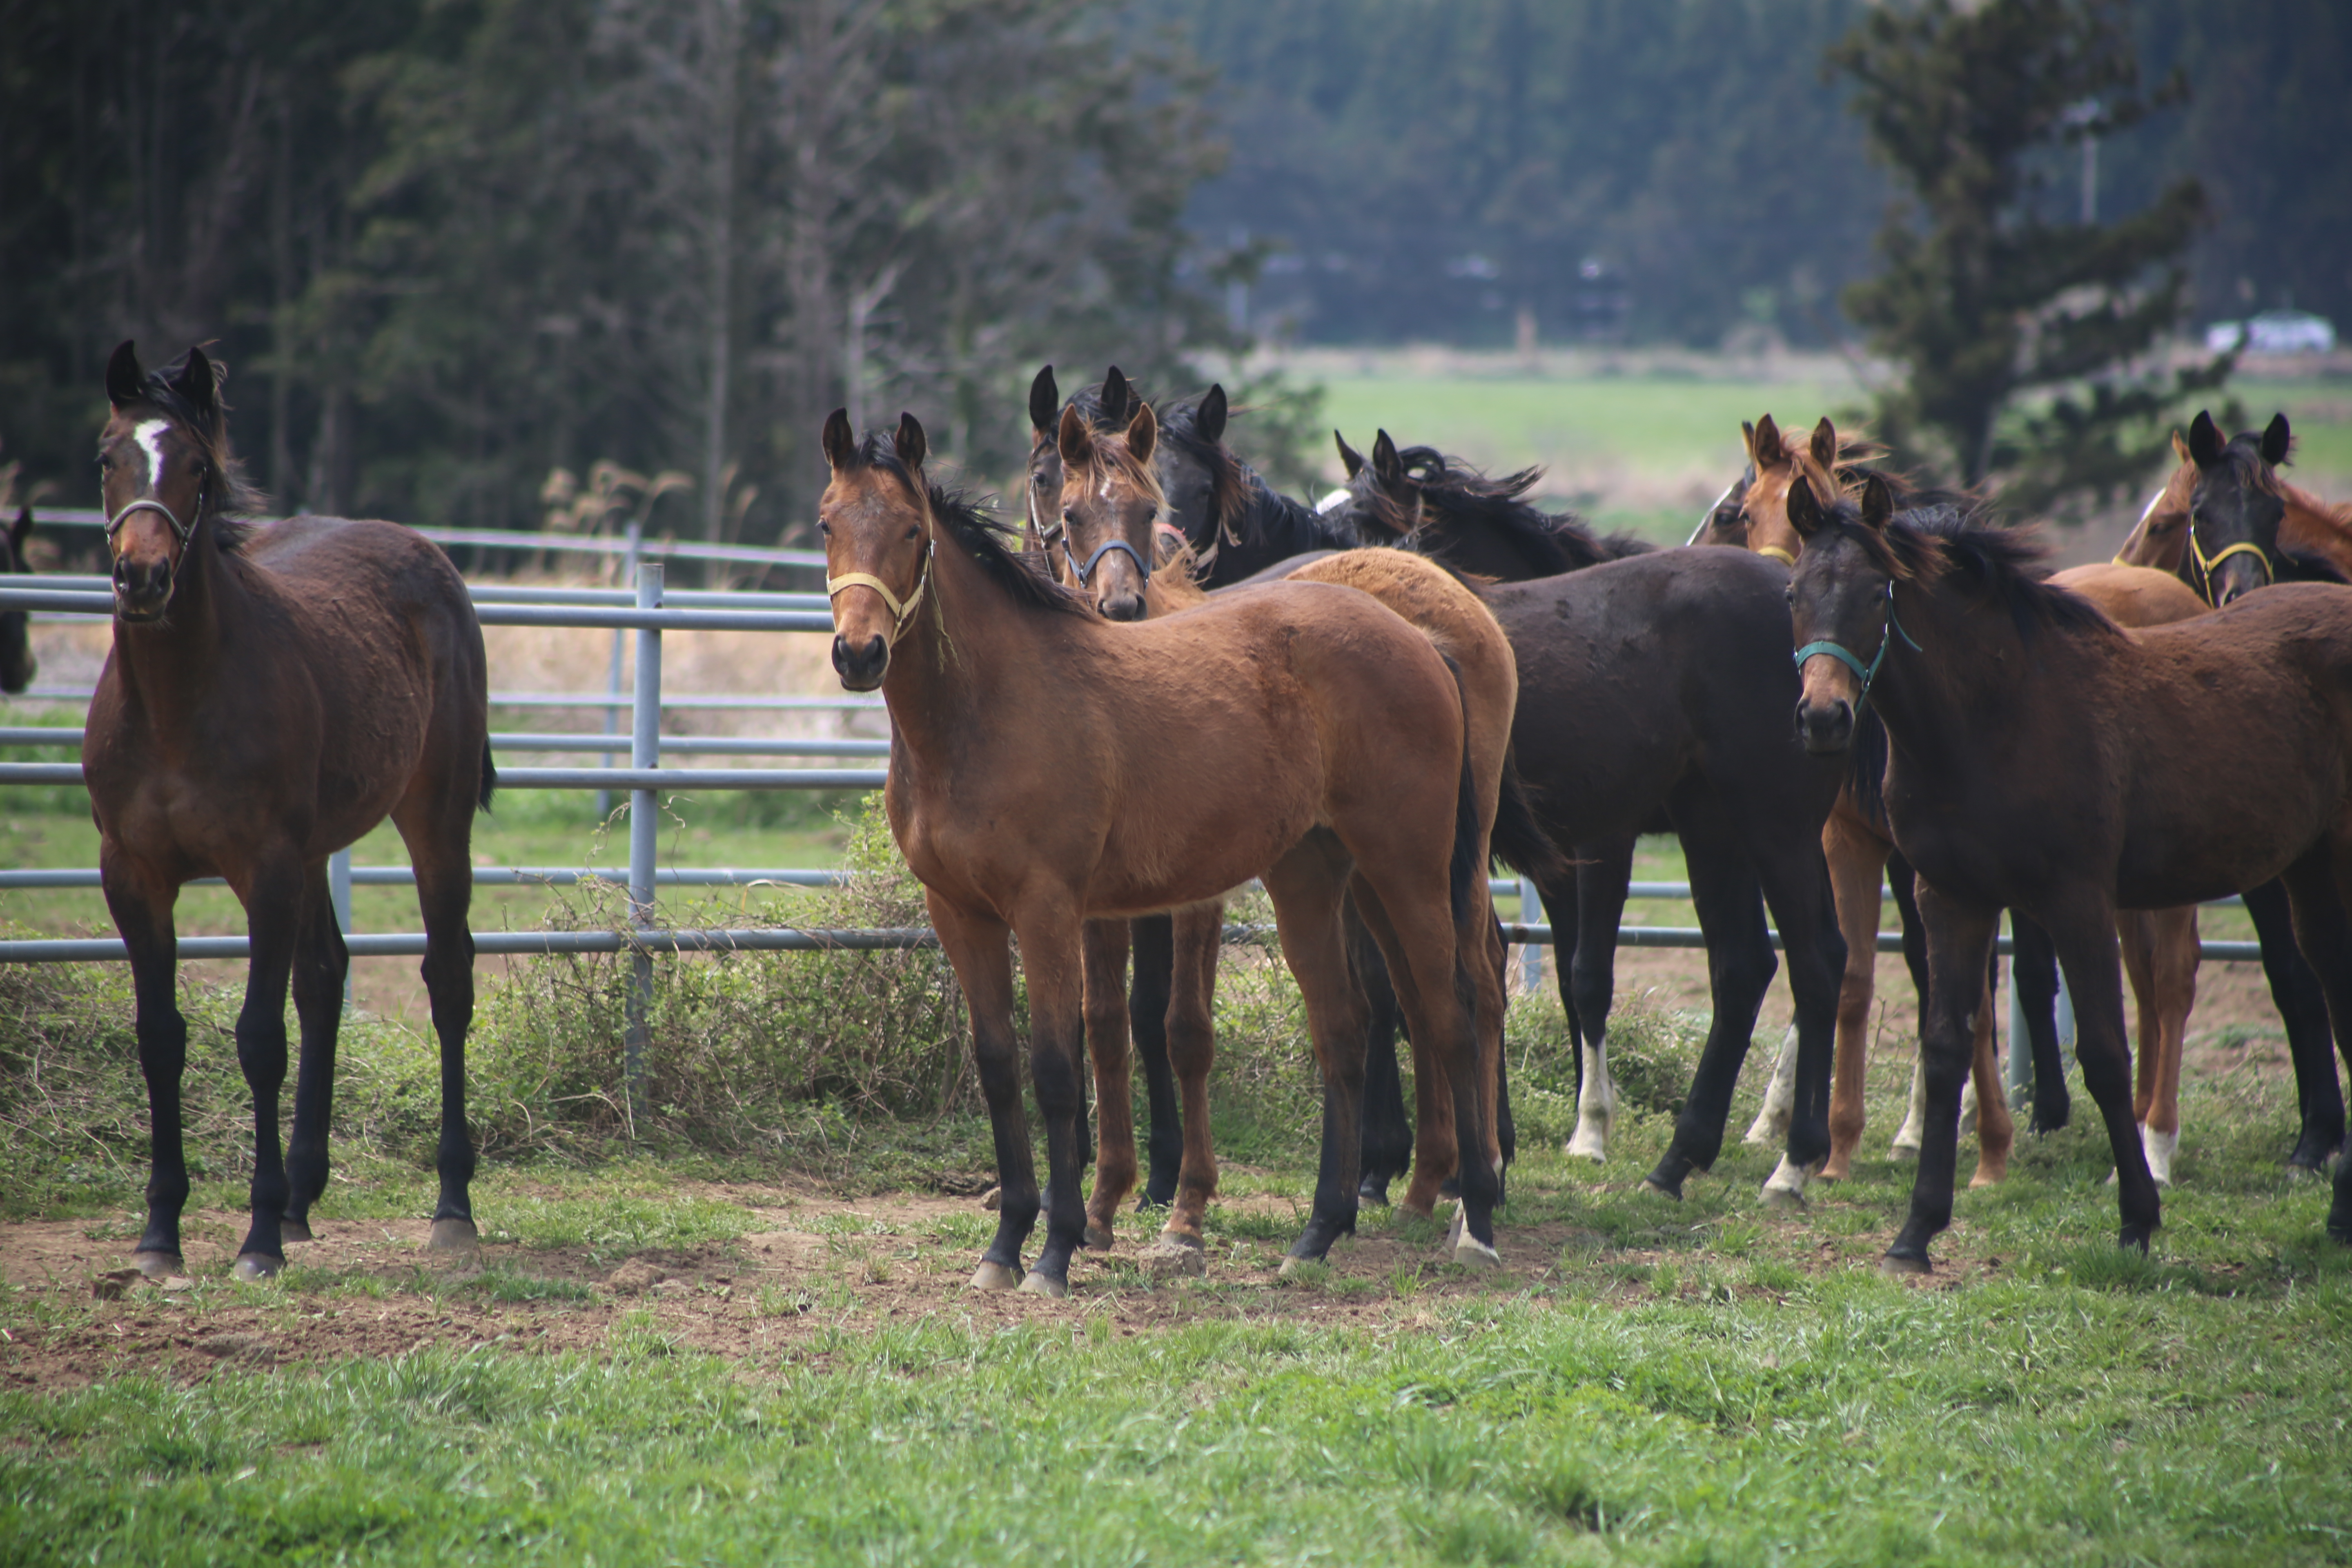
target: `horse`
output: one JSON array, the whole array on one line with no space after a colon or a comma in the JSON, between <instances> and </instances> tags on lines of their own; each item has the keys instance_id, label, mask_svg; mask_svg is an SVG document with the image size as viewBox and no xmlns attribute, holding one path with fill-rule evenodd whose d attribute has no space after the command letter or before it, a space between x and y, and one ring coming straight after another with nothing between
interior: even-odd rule
<instances>
[{"instance_id":1,"label":"horse","mask_svg":"<svg viewBox=\"0 0 2352 1568\"><path fill-rule=\"evenodd\" d=\"M1311 1215L1290 1256L1318 1259L1355 1222L1362 1015L1341 937L1340 909L1353 896L1386 955L1414 1034L1442 1065L1453 1102L1463 1205L1451 1257L1467 1266L1492 1266L1500 1158L1483 1097L1471 959L1484 937L1475 889L1485 866L1460 682L1425 636L1364 595L1321 584L1281 584L1165 617L1118 626L1024 560L1003 525L926 476L927 436L913 416L860 438L837 409L821 434L830 476L818 505L835 632L831 658L846 689L882 690L893 724L886 812L972 1013L974 1055L992 1123L1001 1188L998 1226L971 1284L1061 1296L1087 1218L1078 1190L1083 923L1202 903L1258 876L1273 900L1284 956L1299 984L1327 1089L1323 1146ZM1031 1079L1046 1132L1048 1179L1040 1199L1014 1055L1010 938L1019 936L1031 1022ZM1043 1207L1046 1239L1025 1272L1021 1253Z\"/></svg>"},{"instance_id":2,"label":"horse","mask_svg":"<svg viewBox=\"0 0 2352 1568\"><path fill-rule=\"evenodd\" d=\"M1458 670L1469 730L1468 751L1478 790L1479 833L1515 866L1549 867L1558 856L1536 826L1508 767L1508 743L1517 684L1515 661L1502 631L1471 591L1444 569L1424 558L1391 550L1366 550L1305 558L1279 580L1333 583L1364 591L1423 631ZM1058 500L1056 575L1068 584L1085 561L1101 563L1090 586L1098 607L1139 592L1157 617L1206 602L1182 553L1154 573L1164 499L1153 460L1159 428L1151 407L1139 403L1123 432L1097 432L1076 405L1064 408L1056 437L1064 479ZM1213 1190L1215 1168L1207 1129L1205 1079L1212 1055L1209 1022L1223 911L1212 904L1198 915L1180 910L1175 928L1175 994L1169 1010L1171 1052L1181 1087L1183 1152L1176 1205L1152 1258L1198 1258L1201 1214ZM1108 1245L1113 1216L1135 1178L1135 1153L1128 1105L1124 934L1114 922L1093 921L1087 929L1087 1037L1103 1107L1096 1192L1089 1205L1088 1245ZM1434 1059L1419 1057L1420 1079L1433 1087L1420 1100L1417 1177L1402 1206L1428 1215L1455 1163L1445 1080ZM1466 961L1473 964L1480 1047L1498 1064L1506 1000L1503 944L1489 910L1479 918L1487 939ZM1375 1040L1393 1041L1378 1018L1398 1005L1379 951L1351 905L1345 921ZM1475 897L1486 903L1483 874Z\"/></svg>"},{"instance_id":3,"label":"horse","mask_svg":"<svg viewBox=\"0 0 2352 1568\"><path fill-rule=\"evenodd\" d=\"M1570 515L1543 513L1525 499L1543 472L1532 468L1493 479L1429 447L1399 449L1386 430L1380 429L1369 459L1353 449L1336 430L1333 435L1351 485L1336 511L1366 539L1418 550L1467 574L1507 583L1554 575L1650 551L1654 546L1629 533L1598 537Z\"/></svg>"},{"instance_id":4,"label":"horse","mask_svg":"<svg viewBox=\"0 0 2352 1568\"><path fill-rule=\"evenodd\" d=\"M27 689L37 672L38 663L31 645L28 613L22 610L0 611L0 693L14 695ZM0 577L32 572L25 549L35 525L30 505L25 505L8 531L0 533Z\"/></svg>"},{"instance_id":5,"label":"horse","mask_svg":"<svg viewBox=\"0 0 2352 1568\"><path fill-rule=\"evenodd\" d=\"M2270 582L2343 582L2352 563L2352 507L2334 506L2281 479L2275 469L2290 458L2293 435L2284 414L2275 416L2262 433L2243 432L2225 441L2209 413L2200 412L2185 441L2176 430L2172 440L2180 461L2115 559L2174 573L2208 604L2225 603ZM2288 1156L2289 1170L2319 1173L2345 1141L2345 1109L2327 1027L2325 996L2317 977L2296 947L2284 890L2274 883L2246 890L2245 905L2255 924L2267 980L2286 1033L2297 1077L2300 1130Z\"/></svg>"},{"instance_id":6,"label":"horse","mask_svg":"<svg viewBox=\"0 0 2352 1568\"><path fill-rule=\"evenodd\" d=\"M1794 725L1810 752L1840 757L1851 748L1864 696L1881 713L1888 741L1884 798L1896 841L1917 869L1931 974L1921 1047L1927 1065L1927 1126L1908 1214L1882 1263L1891 1272L1927 1272L1930 1240L1949 1224L1960 1082L2000 909L2022 909L2050 933L2074 998L2083 1077L2107 1129L2117 1173L2120 1246L2145 1251L2161 1205L2135 1121L2114 927L2116 910L2194 904L2284 874L2298 938L2321 976L2339 1040L2352 1030L2352 594L2315 584L2283 586L2195 621L2127 634L2084 598L2036 578L2037 542L1968 510L1942 508L1895 516L1890 488L1873 477L1859 500L1792 485L1787 510L1805 545L1790 584L1794 658L1803 687ZM2338 1168L2329 1233L2352 1243L2352 1163Z\"/></svg>"},{"instance_id":7,"label":"horse","mask_svg":"<svg viewBox=\"0 0 2352 1568\"><path fill-rule=\"evenodd\" d=\"M285 1241L310 1239L309 1213L326 1185L334 1054L349 957L330 901L326 860L390 816L414 862L427 943L422 967L440 1048L442 1101L431 1247L469 1251L478 1241L468 1190L475 1159L465 1120L464 1042L473 1011L470 822L494 794L484 644L465 584L439 547L393 523L301 516L265 528L239 521L258 503L230 449L218 368L199 348L150 374L127 341L110 356L100 458L114 605L112 646L89 710L82 765L100 841L102 890L131 961L140 1063L149 1089L152 1167L136 1264L150 1277L181 1272L180 1216L189 1190L179 1120L187 1028L175 1001L173 908L180 887L199 876L223 876L247 911L252 956L235 1040L256 1115L250 1225L234 1265L238 1279L265 1279L283 1268ZM290 977L301 1045L290 1146L281 1160L278 1106L286 1069L285 1004Z\"/></svg>"},{"instance_id":8,"label":"horse","mask_svg":"<svg viewBox=\"0 0 2352 1568\"><path fill-rule=\"evenodd\" d=\"M1795 682L1765 651L1776 648L1786 616L1779 567L1720 550L1654 552L1636 539L1598 539L1571 517L1541 514L1526 500L1523 475L1488 481L1463 464L1381 437L1332 518L1368 534L1398 531L1423 548L1489 562L1535 551L1585 563L1562 573L1481 589L1517 654L1521 686L1512 751L1543 828L1576 862L1572 874L1534 879L1559 945L1560 994L1579 1047L1579 1119L1569 1153L1605 1160L1616 1099L1605 1049L1617 932L1639 834L1672 830L1681 838L1707 945L1714 1012L1706 1046L1670 1147L1646 1180L1653 1190L1678 1196L1689 1171L1712 1167L1757 1011L1777 968L1762 913L1768 903L1784 936L1799 1026L1801 1110L1789 1127L1787 1152L1762 1192L1767 1204L1795 1205L1828 1152L1825 1096L1843 945L1834 925L1818 841L1841 772L1806 755L1780 726L1756 721L1745 703Z\"/></svg>"},{"instance_id":9,"label":"horse","mask_svg":"<svg viewBox=\"0 0 2352 1568\"><path fill-rule=\"evenodd\" d=\"M1886 869L1905 919L1905 954L1922 998L1927 976L1909 868L1895 854L1876 802L1875 769L1883 763L1883 740L1865 712L1858 777L1842 798L1824 838L1848 948L1831 1111L1833 1148L1830 1170L1842 1173L1864 1127L1863 1090L1869 1013L1874 994L1879 874ZM2178 1078L2199 960L2194 908L2167 911L2127 911L2118 925L2141 1023L2139 1117L2152 1173L2167 1185L2179 1137ZM1863 482L1853 463L1875 451L1868 443L1840 435L1825 416L1805 438L1782 434L1769 415L1743 427L1751 475L1767 477L1746 487L1736 541L1790 563L1803 546L1786 512L1790 484L1801 472L1819 493ZM2055 956L2044 934L2029 919L2012 915L2018 952L2011 971L2035 1063L2033 1131L2045 1133L2063 1126L2070 1116L2052 1008L2056 991ZM2074 567L2056 577L2127 627L2161 625L2199 616L2207 606L2166 575L2134 566ZM1963 1097L1963 1131L1975 1113L1981 1156L1972 1186L1999 1181L2014 1138L2004 1100L1987 1115L1981 1108L2000 1100L1990 976L1977 1016L1969 1097ZM1923 1074L1915 1066L1908 1112L1894 1141L1895 1152L1916 1152L1924 1112ZM1749 1137L1759 1142L1775 1134L1791 1050L1784 1044L1782 1064ZM1962 502L1969 498L1892 482L1897 507Z\"/></svg>"}]
</instances>

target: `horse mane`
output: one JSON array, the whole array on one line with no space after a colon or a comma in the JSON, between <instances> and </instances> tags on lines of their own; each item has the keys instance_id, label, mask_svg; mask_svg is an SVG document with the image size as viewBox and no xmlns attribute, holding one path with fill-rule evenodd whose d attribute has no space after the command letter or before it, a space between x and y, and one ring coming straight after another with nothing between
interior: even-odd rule
<instances>
[{"instance_id":1,"label":"horse mane","mask_svg":"<svg viewBox=\"0 0 2352 1568\"><path fill-rule=\"evenodd\" d=\"M1159 437L1209 470L1212 476L1213 541L1219 533L1240 543L1297 554L1315 550L1357 548L1365 542L1353 528L1275 490L1254 468L1222 442L1204 439L1198 430L1198 415L1203 394L1171 404L1160 416Z\"/></svg>"},{"instance_id":2,"label":"horse mane","mask_svg":"<svg viewBox=\"0 0 2352 1568\"><path fill-rule=\"evenodd\" d=\"M1553 565L1554 572L1578 569L1650 552L1655 546L1627 532L1601 537L1572 513L1546 513L1525 498L1543 474L1539 468L1528 468L1495 479L1430 447L1412 447L1398 453L1405 472L1422 490L1423 501L1444 514L1450 522L1481 527L1516 542L1541 564ZM1373 514L1401 538L1410 532L1377 485L1371 487L1379 497Z\"/></svg>"},{"instance_id":3,"label":"horse mane","mask_svg":"<svg viewBox=\"0 0 2352 1568\"><path fill-rule=\"evenodd\" d=\"M1882 531L1861 522L1859 504L1843 496L1829 510L1825 526L1855 540L1878 568L1899 579L1929 583L1956 578L1964 594L1979 602L2008 610L2022 638L2038 629L2104 631L2122 635L2113 621L2091 601L2049 581L2044 563L2050 551L2037 530L1999 527L1983 503L1928 505L1895 512Z\"/></svg>"},{"instance_id":4,"label":"horse mane","mask_svg":"<svg viewBox=\"0 0 2352 1568\"><path fill-rule=\"evenodd\" d=\"M188 356L184 354L171 365L146 373L142 387L142 397L198 443L210 478L205 491L205 504L219 548L226 552L239 553L259 531L259 525L247 520L268 506L267 497L247 479L243 462L231 450L227 426L228 407L222 390L226 366L214 360L214 417L206 420L178 389L173 381L187 372Z\"/></svg>"},{"instance_id":5,"label":"horse mane","mask_svg":"<svg viewBox=\"0 0 2352 1568\"><path fill-rule=\"evenodd\" d=\"M919 489L912 473L899 458L889 437L883 432L867 432L856 450L857 466L878 469L895 478L909 495L922 495L932 515L971 556L985 576L1023 608L1094 618L1091 601L1048 578L1020 548L1018 531L996 518L984 500L931 479Z\"/></svg>"}]
</instances>

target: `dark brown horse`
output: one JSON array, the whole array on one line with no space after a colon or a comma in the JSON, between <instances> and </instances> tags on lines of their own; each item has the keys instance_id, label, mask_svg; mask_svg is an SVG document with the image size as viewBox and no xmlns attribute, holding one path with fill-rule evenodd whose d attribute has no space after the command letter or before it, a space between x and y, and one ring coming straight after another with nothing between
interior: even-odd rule
<instances>
[{"instance_id":1,"label":"dark brown horse","mask_svg":"<svg viewBox=\"0 0 2352 1568\"><path fill-rule=\"evenodd\" d=\"M28 688L37 671L37 661L31 646L28 613L19 610L0 612L0 693L17 694ZM9 531L0 534L0 577L31 573L25 548L35 524L29 505L24 507Z\"/></svg>"},{"instance_id":2,"label":"dark brown horse","mask_svg":"<svg viewBox=\"0 0 2352 1568\"><path fill-rule=\"evenodd\" d=\"M969 1003L1002 1184L999 1226L972 1284L1060 1295L1087 1219L1079 1190L1083 921L1194 905L1259 876L1266 885L1329 1091L1313 1213L1292 1255L1318 1258L1354 1225L1362 1021L1341 938L1340 909L1352 896L1383 947L1416 1039L1427 1041L1452 1089L1465 1210L1455 1260L1491 1264L1500 1161L1486 1106L1464 954L1486 938L1474 890L1484 863L1460 686L1425 636L1362 594L1326 584L1280 584L1137 626L1114 626L1013 552L999 527L926 479L923 429L903 416L894 436L856 439L839 410L823 432L832 476L819 506L836 629L833 662L847 688L883 690L894 725L887 813ZM1015 1059L1010 941L1018 934L1032 1023L1031 1078L1047 1131L1046 1243L1025 1279L1020 1253L1041 1207Z\"/></svg>"},{"instance_id":3,"label":"dark brown horse","mask_svg":"<svg viewBox=\"0 0 2352 1568\"><path fill-rule=\"evenodd\" d=\"M150 375L125 342L107 367L110 413L99 448L115 603L114 644L90 705L82 759L100 841L103 890L132 964L141 1064L150 1089L153 1166L136 1262L151 1276L182 1270L179 1220L188 1191L178 1104L188 1033L175 999L173 907L181 886L208 874L225 878L247 912L252 960L235 1039L257 1116L251 1223L235 1265L240 1279L266 1278L283 1266L283 1241L309 1239L309 1211L326 1185L334 1051L349 957L330 902L326 860L390 816L413 857L428 945L422 965L442 1055L442 1110L433 1247L471 1248L477 1237L467 1192L474 1160L464 1115L464 1039L473 1011L470 822L496 784L487 741L487 674L482 638L465 584L439 547L393 523L302 517L261 529L236 521L255 501L230 453L216 369L198 349ZM284 1015L289 975L301 1033L291 1148L281 1161L278 1107L288 1056Z\"/></svg>"},{"instance_id":4,"label":"dark brown horse","mask_svg":"<svg viewBox=\"0 0 2352 1568\"><path fill-rule=\"evenodd\" d=\"M2083 1076L2105 1123L2117 1169L2122 1246L2144 1248L2159 1220L2159 1201L2135 1122L2115 928L2116 910L2194 904L2284 874L2298 937L2321 976L2339 1038L2352 1026L2352 593L2319 584L2282 587L2196 621L2127 635L2086 601L2034 577L2032 543L1963 511L1895 513L1889 489L1873 479L1859 501L1791 488L1789 514L1807 542L1791 582L1794 639L1804 689L1796 721L1809 749L1834 756L1849 746L1864 687L1888 733L1885 808L1897 842L1923 879L1918 900L1929 953L1927 1132L1908 1217L1885 1255L1890 1269L1925 1271L1929 1241L1950 1221L1959 1091L2000 910L2023 909L2052 936L2075 1002ZM2352 1165L2339 1171L2329 1230L2352 1242Z\"/></svg>"}]
</instances>

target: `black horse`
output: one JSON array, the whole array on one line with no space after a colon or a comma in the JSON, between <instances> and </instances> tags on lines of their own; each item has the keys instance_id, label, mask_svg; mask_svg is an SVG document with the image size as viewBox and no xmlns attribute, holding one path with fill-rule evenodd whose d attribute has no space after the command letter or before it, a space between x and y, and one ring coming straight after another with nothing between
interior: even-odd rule
<instances>
[{"instance_id":1,"label":"black horse","mask_svg":"<svg viewBox=\"0 0 2352 1568\"><path fill-rule=\"evenodd\" d=\"M21 610L0 611L0 691L13 695L26 690L37 672L37 662L31 647L28 613ZM35 525L31 510L26 505L8 531L0 534L0 576L29 574L31 569L24 550Z\"/></svg>"}]
</instances>

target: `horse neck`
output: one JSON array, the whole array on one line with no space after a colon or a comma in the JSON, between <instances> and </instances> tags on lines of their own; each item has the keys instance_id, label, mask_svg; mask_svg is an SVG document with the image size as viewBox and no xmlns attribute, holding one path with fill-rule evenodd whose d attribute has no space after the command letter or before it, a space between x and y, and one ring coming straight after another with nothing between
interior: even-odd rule
<instances>
[{"instance_id":1,"label":"horse neck","mask_svg":"<svg viewBox=\"0 0 2352 1568\"><path fill-rule=\"evenodd\" d=\"M1888 636L1893 640L1870 693L1894 748L1929 777L1958 782L1969 776L1967 764L1986 749L1972 730L1984 713L2021 711L2024 658L1990 658L1986 643L2018 637L2006 616L1966 602L1949 589L1907 582L1897 585Z\"/></svg>"},{"instance_id":2,"label":"horse neck","mask_svg":"<svg viewBox=\"0 0 2352 1568\"><path fill-rule=\"evenodd\" d=\"M1254 472L1246 478L1250 501L1244 516L1231 521L1231 525L1243 542L1222 542L1206 585L1212 589L1236 584L1282 561L1314 551L1355 548L1360 542L1309 508L1273 490ZM1219 532L1227 525L1221 519Z\"/></svg>"},{"instance_id":3,"label":"horse neck","mask_svg":"<svg viewBox=\"0 0 2352 1568\"><path fill-rule=\"evenodd\" d=\"M929 563L924 600L894 648L882 689L897 736L918 754L947 755L988 733L986 690L1011 672L1034 668L1042 655L1036 616L1012 604L947 529L940 524Z\"/></svg>"},{"instance_id":4,"label":"horse neck","mask_svg":"<svg viewBox=\"0 0 2352 1568\"><path fill-rule=\"evenodd\" d=\"M2352 505L2334 505L2300 488L2282 483L2278 489L2287 510L2282 531L2293 531L2312 548L2321 550L2342 563L2352 560Z\"/></svg>"},{"instance_id":5,"label":"horse neck","mask_svg":"<svg viewBox=\"0 0 2352 1568\"><path fill-rule=\"evenodd\" d=\"M225 643L249 605L249 591L241 575L242 568L221 546L211 524L199 528L184 557L166 616L155 623L113 622L115 661L123 684L153 722L194 721L203 700L216 684L226 658Z\"/></svg>"}]
</instances>

